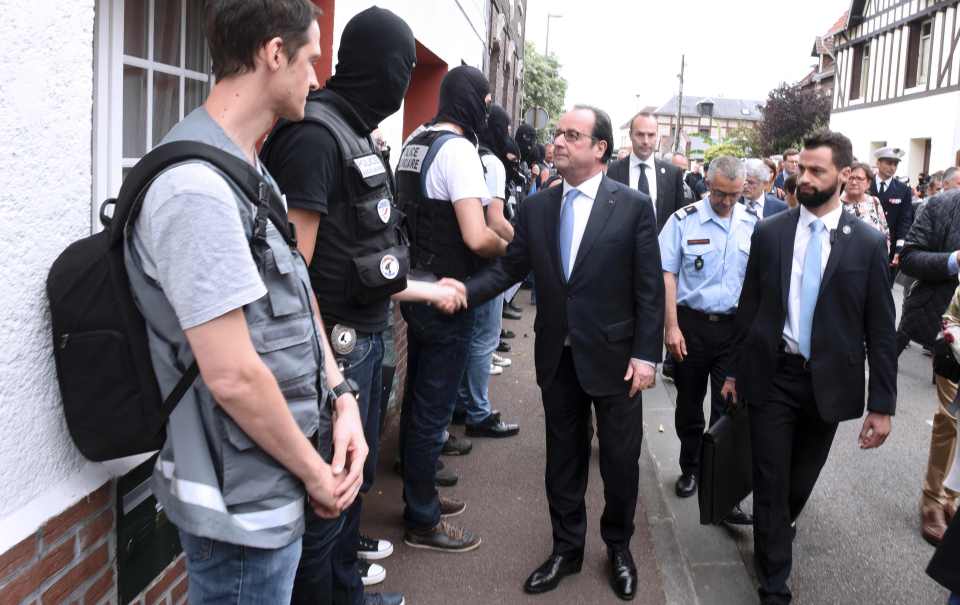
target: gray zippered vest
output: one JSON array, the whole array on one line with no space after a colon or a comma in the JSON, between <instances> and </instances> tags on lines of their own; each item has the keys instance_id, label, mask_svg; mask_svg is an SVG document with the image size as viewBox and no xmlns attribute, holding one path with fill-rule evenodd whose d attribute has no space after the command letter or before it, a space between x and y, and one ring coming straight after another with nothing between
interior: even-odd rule
<instances>
[{"instance_id":1,"label":"gray zippered vest","mask_svg":"<svg viewBox=\"0 0 960 605\"><path fill-rule=\"evenodd\" d=\"M184 532L221 541L261 548L280 548L301 537L304 528L305 492L301 481L266 453L221 409L200 377L169 417L166 441L157 460L151 487L169 519ZM301 431L321 446L321 452L329 461L332 447L332 427L323 372L323 354L309 296L310 280L301 255L284 240L272 223L266 221L266 244L257 266L269 294L242 308L254 347L275 378ZM153 365L163 394L171 390L194 358L171 305L159 285L145 273L140 255L129 232L126 241L126 262L134 297L146 320ZM242 158L243 154L201 107L189 114L163 141L194 140L218 147ZM257 208L226 178L233 191L245 232L252 239Z\"/></svg>"}]
</instances>

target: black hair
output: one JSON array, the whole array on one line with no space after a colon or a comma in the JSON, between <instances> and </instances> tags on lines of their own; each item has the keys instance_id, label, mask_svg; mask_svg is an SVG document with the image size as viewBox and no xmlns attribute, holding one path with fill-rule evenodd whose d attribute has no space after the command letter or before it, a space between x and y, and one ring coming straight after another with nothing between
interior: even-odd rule
<instances>
[{"instance_id":1,"label":"black hair","mask_svg":"<svg viewBox=\"0 0 960 605\"><path fill-rule=\"evenodd\" d=\"M837 169L841 170L850 166L854 160L851 141L843 134L825 129L820 129L807 136L804 140L804 148L808 150L824 147L830 148L832 155L832 162Z\"/></svg>"},{"instance_id":2,"label":"black hair","mask_svg":"<svg viewBox=\"0 0 960 605\"><path fill-rule=\"evenodd\" d=\"M791 195L795 195L796 193L798 177L794 174L789 176L785 179L783 188L785 192Z\"/></svg>"},{"instance_id":3,"label":"black hair","mask_svg":"<svg viewBox=\"0 0 960 605\"><path fill-rule=\"evenodd\" d=\"M206 0L206 35L210 50L214 75L218 81L255 69L254 56L265 44L275 37L281 37L286 56L292 61L300 49L308 42L308 30L321 11L308 0L272 0L268 2L260 0Z\"/></svg>"},{"instance_id":4,"label":"black hair","mask_svg":"<svg viewBox=\"0 0 960 605\"><path fill-rule=\"evenodd\" d=\"M575 105L573 109L580 110L586 110L590 111L594 114L595 120L592 133L594 140L606 142L606 148L601 161L606 164L612 156L614 143L613 138L613 132L611 120L608 114L604 111L596 107L589 105Z\"/></svg>"}]
</instances>

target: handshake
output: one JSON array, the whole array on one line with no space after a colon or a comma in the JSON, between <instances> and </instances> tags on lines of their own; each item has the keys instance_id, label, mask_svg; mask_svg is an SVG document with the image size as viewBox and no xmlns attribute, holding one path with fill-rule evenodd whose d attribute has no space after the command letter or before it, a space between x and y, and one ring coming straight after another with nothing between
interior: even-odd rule
<instances>
[{"instance_id":1,"label":"handshake","mask_svg":"<svg viewBox=\"0 0 960 605\"><path fill-rule=\"evenodd\" d=\"M442 312L448 314L453 314L463 309L467 308L466 286L460 281L450 278L443 278L438 281L430 285L430 292L427 302L438 309Z\"/></svg>"}]
</instances>

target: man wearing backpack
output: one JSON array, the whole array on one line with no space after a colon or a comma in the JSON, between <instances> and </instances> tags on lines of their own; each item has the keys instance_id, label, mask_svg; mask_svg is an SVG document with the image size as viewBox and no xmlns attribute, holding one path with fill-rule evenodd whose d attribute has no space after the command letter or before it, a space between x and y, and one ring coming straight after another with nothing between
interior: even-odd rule
<instances>
[{"instance_id":1,"label":"man wearing backpack","mask_svg":"<svg viewBox=\"0 0 960 605\"><path fill-rule=\"evenodd\" d=\"M186 554L190 603L289 602L301 549L305 505L325 517L336 517L352 503L360 488L367 448L353 390L344 382L331 352L309 286L307 269L289 237L285 239L285 207L269 209L283 219L266 221L264 203L241 194L241 189L209 165L190 161L163 172L147 190L140 213L126 240L126 264L132 292L146 321L153 366L162 392L170 392L194 359L202 378L189 389L169 418L167 437L154 472L151 489L178 530ZM206 12L207 35L216 82L205 104L176 125L163 141L195 141L209 144L250 163L273 188L273 181L256 159L256 143L277 119L302 120L307 92L318 87L313 64L321 56L316 10L308 0L208 0Z\"/></svg>"},{"instance_id":2,"label":"man wearing backpack","mask_svg":"<svg viewBox=\"0 0 960 605\"><path fill-rule=\"evenodd\" d=\"M338 364L348 379L355 381L366 440L370 449L361 490L365 494L373 484L379 440L382 390L383 332L389 328L390 299L430 303L441 309L456 310L461 293L446 285L407 280L409 253L399 211L394 203L392 174L371 135L380 122L400 109L416 59L416 44L412 30L401 18L387 10L371 6L348 20L341 37L336 70L323 89L309 94L303 122L282 121L271 131L260 156L288 198L291 219L299 236L298 248L308 262L311 281ZM294 603L314 603L330 592L336 605L401 605L402 593L364 593L364 586L381 582L387 573L379 564L367 561L384 559L394 551L390 542L360 535L361 495L344 513L341 520L331 521L307 514L307 525L294 592ZM326 544L333 539L332 551Z\"/></svg>"}]
</instances>

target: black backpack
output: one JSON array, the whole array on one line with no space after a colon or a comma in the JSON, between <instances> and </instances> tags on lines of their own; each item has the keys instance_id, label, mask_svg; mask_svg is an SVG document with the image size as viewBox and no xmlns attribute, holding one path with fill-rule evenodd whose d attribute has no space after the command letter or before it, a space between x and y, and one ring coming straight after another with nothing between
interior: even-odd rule
<instances>
[{"instance_id":1,"label":"black backpack","mask_svg":"<svg viewBox=\"0 0 960 605\"><path fill-rule=\"evenodd\" d=\"M167 418L198 376L197 363L193 362L173 390L163 398L152 365L145 322L133 299L124 260L124 234L137 218L146 190L157 176L177 163L202 160L218 168L258 205L252 245L256 258L258 247L265 246L267 217L291 244L294 240L284 207L272 188L250 164L220 149L199 142L181 141L160 145L140 160L127 176L116 199L105 200L99 214L105 230L72 243L51 266L46 285L51 314L55 363L68 429L79 451L90 460L101 461L157 450L163 446ZM112 218L105 211L113 206Z\"/></svg>"}]
</instances>

